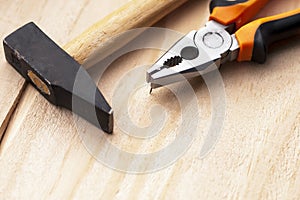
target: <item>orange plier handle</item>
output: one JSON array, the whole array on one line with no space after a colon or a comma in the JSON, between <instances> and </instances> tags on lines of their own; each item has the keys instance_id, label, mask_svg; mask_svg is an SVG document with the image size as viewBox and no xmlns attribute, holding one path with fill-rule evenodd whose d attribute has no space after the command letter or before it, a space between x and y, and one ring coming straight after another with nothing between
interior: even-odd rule
<instances>
[{"instance_id":1,"label":"orange plier handle","mask_svg":"<svg viewBox=\"0 0 300 200\"><path fill-rule=\"evenodd\" d=\"M240 61L249 61L251 60L260 63L265 62L267 53L268 46L276 41L284 39L300 33L300 8L277 15L263 18L248 23L266 4L270 0L238 0L234 1L222 0L212 0L210 4L210 12L211 10L210 20L213 20L224 25L228 25L235 24L235 35L240 47L239 54L237 60Z\"/></svg>"}]
</instances>

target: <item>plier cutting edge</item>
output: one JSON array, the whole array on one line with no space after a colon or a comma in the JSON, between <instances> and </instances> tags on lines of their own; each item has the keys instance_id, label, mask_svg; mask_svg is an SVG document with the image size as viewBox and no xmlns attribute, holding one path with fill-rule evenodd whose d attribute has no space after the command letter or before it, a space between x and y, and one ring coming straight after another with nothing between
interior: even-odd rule
<instances>
[{"instance_id":1,"label":"plier cutting edge","mask_svg":"<svg viewBox=\"0 0 300 200\"><path fill-rule=\"evenodd\" d=\"M147 72L146 78L152 89L179 81L204 74L216 69L222 64L229 61L253 61L259 63L265 63L269 45L275 42L292 36L300 33L300 8L277 15L263 18L248 23L266 4L269 0L237 0L233 1L225 0L212 0L210 3L210 15L209 20L204 27L197 31L193 30L183 37L168 50Z\"/></svg>"}]
</instances>

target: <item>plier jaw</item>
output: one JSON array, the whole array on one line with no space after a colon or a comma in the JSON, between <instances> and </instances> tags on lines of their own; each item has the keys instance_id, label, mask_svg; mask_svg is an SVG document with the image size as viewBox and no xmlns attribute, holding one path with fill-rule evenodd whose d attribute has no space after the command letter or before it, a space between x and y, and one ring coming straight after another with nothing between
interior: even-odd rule
<instances>
[{"instance_id":1,"label":"plier jaw","mask_svg":"<svg viewBox=\"0 0 300 200\"><path fill-rule=\"evenodd\" d=\"M176 43L157 61L154 64L147 72L147 82L151 84L151 88L155 88L166 85L210 72L218 68L224 62L228 60L233 60L236 58L234 52L238 51L238 45L236 39L227 30L231 30L231 26L225 26L213 21L209 21L206 26L196 31L194 30L190 32L182 38Z\"/></svg>"},{"instance_id":2,"label":"plier jaw","mask_svg":"<svg viewBox=\"0 0 300 200\"><path fill-rule=\"evenodd\" d=\"M157 60L147 72L147 82L151 84L151 88L155 88L175 82L182 80L188 75L187 71L191 70L194 66L191 62L199 57L199 52L194 40L195 34L196 36L197 31L191 31L186 35L174 44L164 55ZM187 51L189 52L189 59L184 58Z\"/></svg>"}]
</instances>

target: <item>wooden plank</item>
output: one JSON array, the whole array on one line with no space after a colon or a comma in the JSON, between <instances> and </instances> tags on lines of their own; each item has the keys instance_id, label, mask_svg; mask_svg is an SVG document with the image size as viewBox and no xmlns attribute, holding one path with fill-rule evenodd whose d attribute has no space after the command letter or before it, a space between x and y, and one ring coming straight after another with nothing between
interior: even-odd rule
<instances>
[{"instance_id":1,"label":"wooden plank","mask_svg":"<svg viewBox=\"0 0 300 200\"><path fill-rule=\"evenodd\" d=\"M116 171L98 162L87 152L78 135L70 112L54 107L47 102L31 87L27 87L13 116L7 130L1 150L0 165L0 199L19 198L38 199L42 198L61 199L69 198L110 199L217 199L299 199L300 175L300 143L299 86L300 41L298 36L291 42L284 42L274 48L270 54L268 62L264 65L258 65L251 63L233 63L223 66L221 71L225 85L226 97L226 116L222 135L216 146L208 156L203 159L197 158L209 123L211 101L207 90L200 78L191 79L191 84L195 91L201 112L201 119L198 125L197 135L188 151L172 165L154 173L137 175ZM152 63L159 57L160 51L136 51L120 58L108 69L99 85L109 102L112 102L113 92L120 78L130 70L146 63ZM141 124L149 122L148 106L157 103L163 105L172 120L179 120L180 108L174 96L164 89L156 90L151 97L146 90L134 95L129 103L129 108L136 112L132 119ZM180 8L180 12L173 13L157 25L170 28L184 33L203 25L207 18L207 1L191 1L186 5ZM167 130L151 140L135 140L125 135L117 128L113 136L108 137L109 141L122 149L133 152L151 152L161 148L173 139L174 135ZM299 7L300 1L282 1L276 0L263 10L259 16L272 14ZM109 151L100 145L100 152ZM136 109L134 104L145 105ZM176 128L173 123L168 129Z\"/></svg>"}]
</instances>

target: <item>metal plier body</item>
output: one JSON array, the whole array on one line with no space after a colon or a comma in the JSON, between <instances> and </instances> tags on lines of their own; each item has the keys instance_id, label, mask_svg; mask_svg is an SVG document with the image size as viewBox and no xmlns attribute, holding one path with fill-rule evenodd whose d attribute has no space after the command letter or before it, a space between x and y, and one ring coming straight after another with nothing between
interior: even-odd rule
<instances>
[{"instance_id":1,"label":"metal plier body","mask_svg":"<svg viewBox=\"0 0 300 200\"><path fill-rule=\"evenodd\" d=\"M240 61L253 61L259 63L265 63L267 51L269 45L277 41L300 33L300 8L288 12L273 16L259 19L252 22L248 23L256 14L259 11L264 7L268 0L239 0L235 1L219 0L213 0L210 4L210 8L211 14L209 20L204 27L190 32L171 47L147 72L147 82L151 83L151 88L155 88L186 79L204 74L216 69L222 64L226 62L235 60Z\"/></svg>"}]
</instances>

